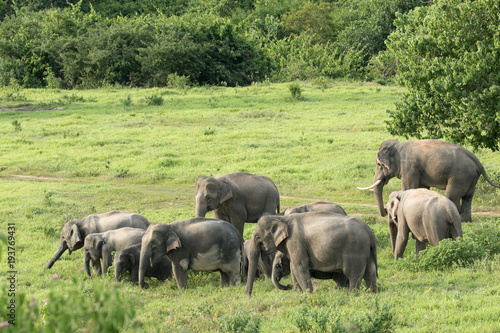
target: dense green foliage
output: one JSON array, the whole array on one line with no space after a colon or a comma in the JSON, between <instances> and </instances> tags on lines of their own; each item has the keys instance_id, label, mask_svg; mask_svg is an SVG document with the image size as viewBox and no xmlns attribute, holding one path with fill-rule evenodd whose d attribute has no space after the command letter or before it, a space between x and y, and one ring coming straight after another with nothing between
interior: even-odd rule
<instances>
[{"instance_id":1,"label":"dense green foliage","mask_svg":"<svg viewBox=\"0 0 500 333\"><path fill-rule=\"evenodd\" d=\"M23 89L13 84L0 90L0 318L6 318L7 256L5 240L7 222L15 225L17 317L30 332L52 328L56 331L108 332L115 328L123 332L312 332L496 332L500 330L500 255L500 197L496 188L480 180L472 204L474 223L463 224L464 240L428 249L429 266L416 268L415 242L410 238L402 263L394 261L386 218L379 217L373 194L355 187L372 184L375 165L375 156L381 141L392 138L385 130L386 111L397 99L403 88L366 83L346 84L324 79L306 82L275 84L266 82L243 87L205 87L185 88L182 77L171 77L180 88L127 89L111 87L94 90ZM189 272L188 289L179 290L174 279L161 282L149 278L149 289L143 291L127 277L117 285L112 275L87 277L83 269L83 251L65 252L50 271L44 268L57 247L63 224L70 219L113 210L137 212L154 222L166 223L194 216L194 185L200 175L212 176L236 171L244 171L266 175L274 180L281 194L281 209L320 200L336 201L351 215L361 218L373 229L377 240L379 292L375 295L364 290L354 294L338 287L333 281L313 279L315 292L311 295L277 290L269 279L260 278L255 284L252 297L245 296L245 285L220 289L218 272ZM500 181L500 153L482 149L476 153L494 182ZM450 256L464 254L468 243L479 255L463 265ZM394 178L386 185L385 198L402 184ZM246 223L244 238L249 239L256 224ZM292 90L300 92L301 99L292 98ZM154 105L151 100L163 100L162 105ZM289 276L281 282L288 284L292 282Z\"/></svg>"},{"instance_id":2,"label":"dense green foliage","mask_svg":"<svg viewBox=\"0 0 500 333\"><path fill-rule=\"evenodd\" d=\"M423 4L418 0L400 0L396 1L372 0L341 1L271 0L265 2L255 1L210 0L188 1L160 1L146 0L123 3L112 0L68 2L23 0L15 3L5 3L0 24L0 85L9 85L13 80L25 87L88 88L109 85L136 86L165 86L169 75L185 76L194 85L219 85L240 86L266 80L287 81L298 79L311 79L319 77L387 80L372 63L378 52L385 49L384 40L393 29L392 23L397 12L404 12Z\"/></svg>"},{"instance_id":3,"label":"dense green foliage","mask_svg":"<svg viewBox=\"0 0 500 333\"><path fill-rule=\"evenodd\" d=\"M397 60L399 76L399 81L409 89L401 101L396 106L396 111L390 111L389 130L390 134L421 138L444 138L460 144L469 144L476 148L484 147L499 150L500 124L500 29L500 0L436 0L432 6L420 8L399 17L395 22L397 29L389 38L388 48Z\"/></svg>"}]
</instances>

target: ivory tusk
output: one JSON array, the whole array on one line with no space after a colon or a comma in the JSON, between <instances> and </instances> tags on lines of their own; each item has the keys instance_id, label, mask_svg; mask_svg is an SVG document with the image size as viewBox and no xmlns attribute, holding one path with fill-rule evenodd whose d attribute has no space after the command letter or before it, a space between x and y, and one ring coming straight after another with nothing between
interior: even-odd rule
<instances>
[{"instance_id":1,"label":"ivory tusk","mask_svg":"<svg viewBox=\"0 0 500 333\"><path fill-rule=\"evenodd\" d=\"M358 187L358 189L363 190L368 190L373 188L379 184L380 184L381 180L380 179L375 182L375 183L368 187L364 188Z\"/></svg>"}]
</instances>

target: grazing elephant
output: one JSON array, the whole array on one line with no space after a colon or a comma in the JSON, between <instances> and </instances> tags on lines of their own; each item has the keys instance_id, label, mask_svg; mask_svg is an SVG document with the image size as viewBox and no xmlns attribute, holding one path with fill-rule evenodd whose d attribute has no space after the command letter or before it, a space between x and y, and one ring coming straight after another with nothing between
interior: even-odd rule
<instances>
[{"instance_id":1,"label":"grazing elephant","mask_svg":"<svg viewBox=\"0 0 500 333\"><path fill-rule=\"evenodd\" d=\"M348 215L345 211L340 205L329 202L321 201L302 205L297 207L285 209L284 214L285 215L308 212L319 212L319 211L335 213L343 215Z\"/></svg>"},{"instance_id":2,"label":"grazing elephant","mask_svg":"<svg viewBox=\"0 0 500 333\"><path fill-rule=\"evenodd\" d=\"M212 177L200 177L197 182L195 195L196 203L196 207L195 212L197 217L205 217L206 212L214 210L214 218L229 221L243 236L244 222L257 222L260 217L265 214L275 214L279 213L280 207L280 199L278 189L272 180L267 177L241 172Z\"/></svg>"},{"instance_id":3,"label":"grazing elephant","mask_svg":"<svg viewBox=\"0 0 500 333\"><path fill-rule=\"evenodd\" d=\"M87 276L90 276L89 262L92 261L92 265L95 273L98 275L105 274L112 263L112 252L127 248L128 247L140 243L145 232L144 229L126 227L114 230L110 230L103 233L95 233L87 235L84 242L84 265Z\"/></svg>"},{"instance_id":4,"label":"grazing elephant","mask_svg":"<svg viewBox=\"0 0 500 333\"><path fill-rule=\"evenodd\" d=\"M113 263L115 270L115 279L118 283L122 275L129 271L130 271L130 278L132 282L138 282L139 266L141 248L142 244L140 243L118 251L115 254ZM156 262L150 262L146 269L145 274L146 277L154 277L161 281L171 278L172 274L172 265L167 256L163 256Z\"/></svg>"},{"instance_id":5,"label":"grazing elephant","mask_svg":"<svg viewBox=\"0 0 500 333\"><path fill-rule=\"evenodd\" d=\"M263 273L267 279L271 278L272 274L273 266L273 262L275 254L273 253L271 254L264 255L260 257L259 256L257 272L256 273L256 277L259 277ZM250 248L251 240L246 240L244 243L244 247L245 263L247 263L250 255ZM248 271L248 267L249 266L245 265L244 275L247 276Z\"/></svg>"},{"instance_id":6,"label":"grazing elephant","mask_svg":"<svg viewBox=\"0 0 500 333\"><path fill-rule=\"evenodd\" d=\"M252 235L251 252L246 294L251 295L258 258L261 253L265 254L272 253L278 250L286 254L290 259L290 265L293 281L303 292L307 291L312 292L311 271L317 271L325 273L335 272L344 274L349 281L349 290L359 289L362 279L365 279L367 285L373 292L377 292L377 262L376 243L374 233L365 222L357 218L322 212L310 212L279 216L266 215L260 218L256 229Z\"/></svg>"},{"instance_id":7,"label":"grazing elephant","mask_svg":"<svg viewBox=\"0 0 500 333\"><path fill-rule=\"evenodd\" d=\"M434 187L446 191L446 195L455 205L459 211L462 221L471 221L471 205L477 181L481 174L488 183L495 187L500 187L492 182L488 177L483 166L475 155L463 147L459 145L438 140L420 140L401 142L394 140L383 141L377 154L377 164L374 179L374 184L369 187L360 189L373 189L378 204L380 215L385 216L383 197L383 188L391 178L396 177L401 179L401 190Z\"/></svg>"},{"instance_id":8,"label":"grazing elephant","mask_svg":"<svg viewBox=\"0 0 500 333\"><path fill-rule=\"evenodd\" d=\"M458 237L462 237L462 233L461 220L458 211L452 201L437 192L424 189L412 189L405 191L395 191L390 194L388 204L384 207L388 215L388 223L390 232L392 248L395 259L401 258L405 250L410 231L416 242L416 253L426 248L427 241L436 247L441 239L450 238L454 240Z\"/></svg>"},{"instance_id":9,"label":"grazing elephant","mask_svg":"<svg viewBox=\"0 0 500 333\"><path fill-rule=\"evenodd\" d=\"M154 263L166 255L171 261L174 274L178 287L184 290L187 286L187 269L198 271L220 271L221 278L220 283L221 287L230 284L235 285L239 282L238 278L242 269L241 264L243 253L243 239L234 226L225 221L205 218L192 218L186 220L178 221L167 224L161 224L153 225L147 229L142 241L139 269L139 284L141 288L148 287L144 280L146 270L150 261Z\"/></svg>"},{"instance_id":10,"label":"grazing elephant","mask_svg":"<svg viewBox=\"0 0 500 333\"><path fill-rule=\"evenodd\" d=\"M101 233L109 230L113 230L125 227L131 227L143 229L147 229L150 223L146 218L138 214L116 211L113 211L96 215L90 215L82 219L74 219L69 221L65 224L61 233L60 245L45 268L50 269L53 265L68 248L70 253L83 247L85 237L92 233Z\"/></svg>"},{"instance_id":11,"label":"grazing elephant","mask_svg":"<svg viewBox=\"0 0 500 333\"><path fill-rule=\"evenodd\" d=\"M272 279L273 283L276 287L281 290L289 290L293 287L290 285L285 286L280 284L280 280L291 273L290 268L290 260L283 252L277 251L274 258L272 270ZM311 277L318 279L332 279L336 282L339 287L349 287L349 282L347 278L344 274L335 272L325 272L310 270ZM293 284L297 285L296 280Z\"/></svg>"}]
</instances>

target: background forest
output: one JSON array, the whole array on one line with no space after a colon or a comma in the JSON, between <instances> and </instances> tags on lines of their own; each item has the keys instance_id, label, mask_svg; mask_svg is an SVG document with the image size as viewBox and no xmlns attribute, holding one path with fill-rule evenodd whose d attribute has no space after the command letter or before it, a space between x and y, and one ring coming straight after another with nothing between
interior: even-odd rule
<instances>
[{"instance_id":1,"label":"background forest","mask_svg":"<svg viewBox=\"0 0 500 333\"><path fill-rule=\"evenodd\" d=\"M170 1L148 0L129 1L125 3L113 0L78 1L46 0L0 0L0 85L10 85L13 81L25 87L78 88L93 88L111 85L147 87L154 86L170 86L175 84L240 86L266 80L274 82L323 78L364 80L385 83L395 74L395 60L377 59L377 55L386 49L384 41L394 28L393 22L397 13L405 13L417 6L427 6L420 0L358 0L354 1L258 0L174 0Z\"/></svg>"}]
</instances>

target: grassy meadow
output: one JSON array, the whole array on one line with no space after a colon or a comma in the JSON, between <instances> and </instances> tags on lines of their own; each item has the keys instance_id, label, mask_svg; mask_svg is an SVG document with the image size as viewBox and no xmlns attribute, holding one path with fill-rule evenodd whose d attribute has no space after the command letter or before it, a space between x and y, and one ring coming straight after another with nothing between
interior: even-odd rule
<instances>
[{"instance_id":1,"label":"grassy meadow","mask_svg":"<svg viewBox=\"0 0 500 333\"><path fill-rule=\"evenodd\" d=\"M114 290L118 298L96 299L94 309L99 313L105 311L127 313L127 308L135 311L125 319L124 332L204 332L208 331L283 332L315 331L352 332L500 332L500 255L491 252L465 265L463 258L447 268L415 268L414 242L409 241L405 259L393 261L386 219L378 216L373 193L355 188L372 184L375 167L375 155L381 142L392 137L385 131L386 109L392 109L404 90L398 87L358 83L317 84L301 82L301 99L293 99L288 84L258 84L246 87L206 87L178 90L163 88L143 89L109 88L94 90L0 89L0 232L7 236L7 223L15 224L15 268L17 272L16 293L33 302L25 313L18 300L17 315L18 328L30 318L29 311L39 311L35 327L48 323L55 303L73 319L64 318L87 331L95 329L99 317L82 315L80 300L92 299L97 291ZM114 210L138 212L153 222L163 223L193 217L195 181L202 175L212 176L239 171L265 175L273 179L281 193L281 209L318 200L339 202L348 213L366 221L377 235L380 292L375 295L365 291L350 293L327 280L314 280L315 291L312 295L276 290L270 280L257 280L251 299L245 295L245 285L219 289L219 273L190 272L187 290L179 290L174 280L163 282L151 279L149 289L142 290L127 279L117 285L110 273L104 277L86 277L83 268L83 251L65 252L49 271L45 266L57 248L62 227L67 220ZM473 223L464 224L464 239L479 232L487 236L486 246L500 246L500 214L500 192L480 178L473 202ZM475 151L493 182L500 183L500 152ZM8 248L1 242L0 285L6 303ZM384 197L400 187L400 181L394 178L385 188ZM250 238L255 225L246 223L244 239ZM289 276L282 282L292 283ZM150 105L159 100L163 105Z\"/></svg>"}]
</instances>

